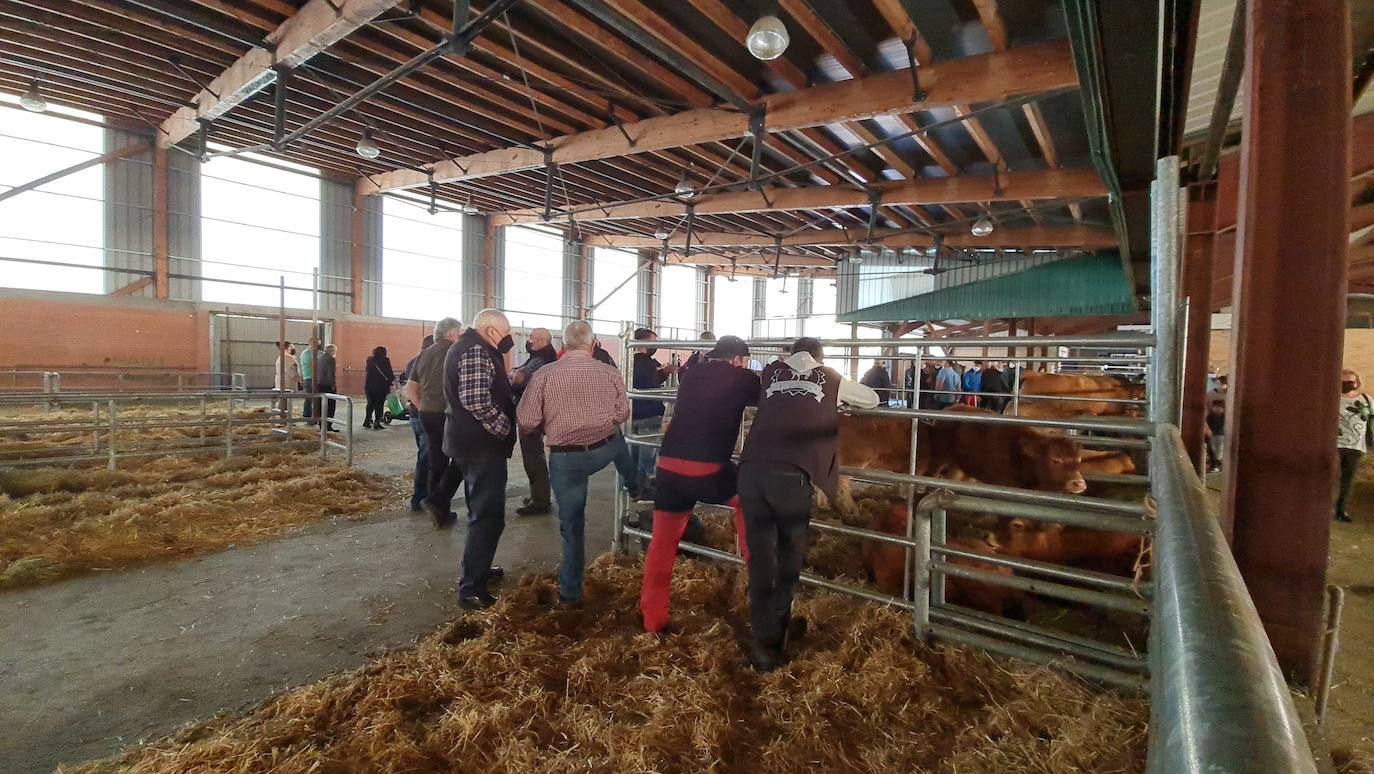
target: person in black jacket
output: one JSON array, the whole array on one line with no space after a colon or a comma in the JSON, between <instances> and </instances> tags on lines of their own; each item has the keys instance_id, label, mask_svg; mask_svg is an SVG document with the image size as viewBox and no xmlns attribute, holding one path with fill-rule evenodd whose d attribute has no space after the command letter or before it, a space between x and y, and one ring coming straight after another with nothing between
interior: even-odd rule
<instances>
[{"instance_id":1,"label":"person in black jacket","mask_svg":"<svg viewBox=\"0 0 1374 774\"><path fill-rule=\"evenodd\" d=\"M385 403L396 378L385 347L376 347L366 361L365 392L367 400L364 427L379 430L383 428L382 420Z\"/></svg>"},{"instance_id":2,"label":"person in black jacket","mask_svg":"<svg viewBox=\"0 0 1374 774\"><path fill-rule=\"evenodd\" d=\"M544 437L541 430L530 433L519 432L519 444L522 454L522 460L530 487L530 496L515 510L518 516L532 516L551 513L551 498L548 469L544 448ZM525 347L529 357L511 373L515 400L518 404L529 381L538 370L558 360L558 355L552 344L551 332L546 328L541 327L532 329Z\"/></svg>"}]
</instances>

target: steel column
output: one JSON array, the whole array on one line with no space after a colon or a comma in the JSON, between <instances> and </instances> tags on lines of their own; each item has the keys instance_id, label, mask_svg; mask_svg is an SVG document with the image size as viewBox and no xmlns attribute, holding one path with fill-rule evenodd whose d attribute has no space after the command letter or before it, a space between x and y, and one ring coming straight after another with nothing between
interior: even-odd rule
<instances>
[{"instance_id":1,"label":"steel column","mask_svg":"<svg viewBox=\"0 0 1374 774\"><path fill-rule=\"evenodd\" d=\"M1149 416L1152 422L1176 424L1179 420L1179 363L1182 306L1179 299L1178 271L1180 242L1179 213L1179 161L1176 156L1158 160L1156 180L1151 185L1152 205L1151 320L1156 343L1150 375Z\"/></svg>"},{"instance_id":2,"label":"steel column","mask_svg":"<svg viewBox=\"0 0 1374 774\"><path fill-rule=\"evenodd\" d=\"M1235 557L1279 661L1289 677L1304 685L1313 684L1321 641L1329 530L1337 472L1334 449L1344 326L1349 203L1347 187L1351 129L1350 32L1347 3L1342 0L1249 0L1246 22L1248 89L1241 156L1239 217L1233 299L1234 322L1228 405L1226 516L1232 521ZM1294 395L1293 375L1300 374L1310 388Z\"/></svg>"},{"instance_id":3,"label":"steel column","mask_svg":"<svg viewBox=\"0 0 1374 774\"><path fill-rule=\"evenodd\" d=\"M355 190L353 198L353 207L351 215L351 291L352 299L351 310L353 314L361 314L363 310L363 256L365 235L364 222L365 205L364 196Z\"/></svg>"},{"instance_id":4,"label":"steel column","mask_svg":"<svg viewBox=\"0 0 1374 774\"><path fill-rule=\"evenodd\" d=\"M152 211L155 298L166 300L169 295L169 255L168 240L169 236L168 171L167 149L161 145L154 143L153 152L153 213Z\"/></svg>"}]
</instances>

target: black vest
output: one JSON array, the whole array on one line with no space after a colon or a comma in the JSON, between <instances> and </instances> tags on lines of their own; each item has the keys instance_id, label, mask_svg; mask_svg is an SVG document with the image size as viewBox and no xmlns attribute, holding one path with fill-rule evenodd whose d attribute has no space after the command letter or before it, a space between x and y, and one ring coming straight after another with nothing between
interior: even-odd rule
<instances>
[{"instance_id":1,"label":"black vest","mask_svg":"<svg viewBox=\"0 0 1374 774\"><path fill-rule=\"evenodd\" d=\"M449 350L445 357L444 378L444 390L447 404L443 451L450 456L460 460L511 456L516 439L514 430L516 423L512 387L506 374L503 357L470 327ZM491 402L508 417L512 431L504 438L495 437L463 406L458 391L459 364L463 354L475 346L491 359L494 371L490 389Z\"/></svg>"},{"instance_id":2,"label":"black vest","mask_svg":"<svg viewBox=\"0 0 1374 774\"><path fill-rule=\"evenodd\" d=\"M787 464L805 471L810 477L812 484L823 491L831 501L835 500L838 477L837 454L839 373L823 365L802 374L789 367L785 361L777 361L766 367L761 374L762 387L757 411L741 456L741 462L766 462Z\"/></svg>"},{"instance_id":3,"label":"black vest","mask_svg":"<svg viewBox=\"0 0 1374 774\"><path fill-rule=\"evenodd\" d=\"M692 461L729 463L737 438L745 406L757 404L760 391L759 377L751 371L736 367L723 360L700 359L689 372L683 372L674 406L673 418L665 434L660 453L664 456Z\"/></svg>"}]
</instances>

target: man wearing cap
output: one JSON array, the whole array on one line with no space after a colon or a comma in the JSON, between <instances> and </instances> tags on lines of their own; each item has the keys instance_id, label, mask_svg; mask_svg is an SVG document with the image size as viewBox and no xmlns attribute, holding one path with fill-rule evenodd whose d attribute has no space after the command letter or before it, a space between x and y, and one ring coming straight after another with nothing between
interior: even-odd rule
<instances>
[{"instance_id":1,"label":"man wearing cap","mask_svg":"<svg viewBox=\"0 0 1374 774\"><path fill-rule=\"evenodd\" d=\"M731 459L745 407L758 404L760 389L759 376L745 367L749 361L749 348L738 336L722 336L711 351L698 358L690 369L682 369L673 418L665 434L657 462L652 538L646 557L640 605L646 632L663 632L668 625L669 593L674 559L697 502L725 504L735 508L735 524L740 545L747 561L748 554L736 490L736 468Z\"/></svg>"},{"instance_id":2,"label":"man wearing cap","mask_svg":"<svg viewBox=\"0 0 1374 774\"><path fill-rule=\"evenodd\" d=\"M771 671L783 662L787 635L791 627L791 604L806 552L813 485L834 501L838 478L837 447L839 402L870 409L878 405L878 395L870 388L842 378L839 373L819 362L823 355L819 340L807 337L795 341L790 357L769 364L762 372L758 408L742 451L738 482L738 494L742 510L749 553L749 595L753 643L752 662L758 671Z\"/></svg>"}]
</instances>

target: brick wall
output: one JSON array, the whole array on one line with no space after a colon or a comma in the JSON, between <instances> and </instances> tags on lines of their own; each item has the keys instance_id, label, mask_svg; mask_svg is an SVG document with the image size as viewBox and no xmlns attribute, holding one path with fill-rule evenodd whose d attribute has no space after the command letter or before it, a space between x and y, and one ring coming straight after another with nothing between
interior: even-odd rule
<instances>
[{"instance_id":1,"label":"brick wall","mask_svg":"<svg viewBox=\"0 0 1374 774\"><path fill-rule=\"evenodd\" d=\"M399 373L405 365L420 349L421 339L433 330L433 323L389 323L355 320L336 320L333 327L333 342L337 347L338 389L345 394L362 395L366 360L376 346L386 347L394 370Z\"/></svg>"},{"instance_id":2,"label":"brick wall","mask_svg":"<svg viewBox=\"0 0 1374 774\"><path fill-rule=\"evenodd\" d=\"M134 368L210 371L209 354L208 314L181 304L148 304L135 299L111 299L100 297L77 301L26 297L0 297L0 329L6 333L0 339L0 366L85 369Z\"/></svg>"}]
</instances>

